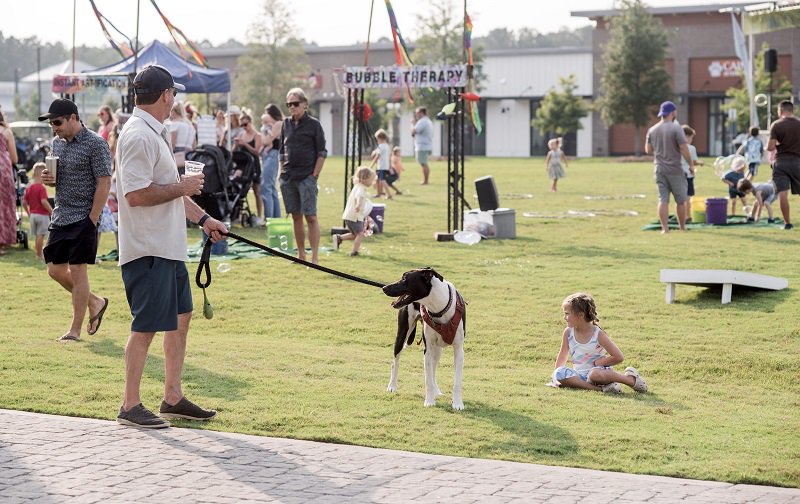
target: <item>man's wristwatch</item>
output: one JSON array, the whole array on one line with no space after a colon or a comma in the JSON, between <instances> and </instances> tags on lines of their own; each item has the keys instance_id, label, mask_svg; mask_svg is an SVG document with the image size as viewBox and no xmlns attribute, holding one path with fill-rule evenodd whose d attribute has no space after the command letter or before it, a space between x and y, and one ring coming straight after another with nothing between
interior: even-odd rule
<instances>
[{"instance_id":1,"label":"man's wristwatch","mask_svg":"<svg viewBox=\"0 0 800 504\"><path fill-rule=\"evenodd\" d=\"M197 221L198 226L202 228L204 224L210 217L210 215L206 213L204 213L198 221L198 223Z\"/></svg>"}]
</instances>

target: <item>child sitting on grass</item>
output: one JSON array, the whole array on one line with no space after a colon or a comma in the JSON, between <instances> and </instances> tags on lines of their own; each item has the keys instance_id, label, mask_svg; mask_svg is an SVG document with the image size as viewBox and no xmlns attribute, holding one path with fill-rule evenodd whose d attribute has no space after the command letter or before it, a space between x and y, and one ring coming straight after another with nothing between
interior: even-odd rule
<instances>
[{"instance_id":1,"label":"child sitting on grass","mask_svg":"<svg viewBox=\"0 0 800 504\"><path fill-rule=\"evenodd\" d=\"M353 251L349 254L352 256L359 256L358 251L362 240L363 240L367 216L369 215L369 210L372 206L371 202L368 198L369 187L373 185L377 178L375 171L368 167L360 167L353 178L353 187L349 195L342 217L349 232L342 235L333 235L334 244L337 251L344 240L354 240Z\"/></svg>"},{"instance_id":2,"label":"child sitting on grass","mask_svg":"<svg viewBox=\"0 0 800 504\"><path fill-rule=\"evenodd\" d=\"M751 211L747 218L747 222L759 222L762 209L766 206L768 213L768 223L775 223L771 203L777 199L777 194L775 186L771 180L765 183L752 184L750 180L746 179L742 179L737 184L737 189L741 192L745 194L752 192L756 201L754 203Z\"/></svg>"},{"instance_id":3,"label":"child sitting on grass","mask_svg":"<svg viewBox=\"0 0 800 504\"><path fill-rule=\"evenodd\" d=\"M555 365L551 385L599 391L606 393L621 393L620 382L641 393L647 392L648 387L635 368L627 367L624 374L617 373L611 366L621 363L624 358L622 353L605 332L597 325L598 319L594 300L590 294L576 293L567 297L562 304L564 319L567 325L562 336L562 343ZM573 368L566 366L568 355L572 359Z\"/></svg>"},{"instance_id":4,"label":"child sitting on grass","mask_svg":"<svg viewBox=\"0 0 800 504\"><path fill-rule=\"evenodd\" d=\"M744 157L740 156L733 157L731 164L731 169L724 173L721 179L729 188L729 196L731 204L731 215L735 215L736 211L736 201L737 197L741 200L743 209L746 205L746 195L737 189L737 185L740 180L747 178L745 175L746 161Z\"/></svg>"}]
</instances>

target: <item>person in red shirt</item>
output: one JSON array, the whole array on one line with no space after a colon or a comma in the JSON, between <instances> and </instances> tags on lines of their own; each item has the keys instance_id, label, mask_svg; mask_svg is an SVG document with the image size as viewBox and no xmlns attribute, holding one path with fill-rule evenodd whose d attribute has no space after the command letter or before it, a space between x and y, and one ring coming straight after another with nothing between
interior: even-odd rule
<instances>
[{"instance_id":1,"label":"person in red shirt","mask_svg":"<svg viewBox=\"0 0 800 504\"><path fill-rule=\"evenodd\" d=\"M30 219L31 236L35 236L35 248L37 257L44 262L43 249L44 241L49 233L50 217L53 210L49 202L47 191L41 180L42 171L46 165L41 162L37 162L33 168L33 183L27 187L23 196L23 207Z\"/></svg>"}]
</instances>

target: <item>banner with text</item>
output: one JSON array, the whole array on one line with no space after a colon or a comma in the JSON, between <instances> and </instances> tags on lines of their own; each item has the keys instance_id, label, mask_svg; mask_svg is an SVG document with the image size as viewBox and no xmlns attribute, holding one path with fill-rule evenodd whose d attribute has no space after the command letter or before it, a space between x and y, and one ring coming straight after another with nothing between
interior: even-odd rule
<instances>
[{"instance_id":1,"label":"banner with text","mask_svg":"<svg viewBox=\"0 0 800 504\"><path fill-rule=\"evenodd\" d=\"M111 75L71 74L70 74L54 75L52 82L52 92L73 94L87 89L96 88L113 88L125 92L129 84L129 78L127 74Z\"/></svg>"},{"instance_id":2,"label":"banner with text","mask_svg":"<svg viewBox=\"0 0 800 504\"><path fill-rule=\"evenodd\" d=\"M453 87L465 87L468 82L466 65L429 65L431 66L390 67L384 66L346 67L341 77L344 87L360 89L365 88L401 88L406 86L416 88L420 87L438 89Z\"/></svg>"}]
</instances>

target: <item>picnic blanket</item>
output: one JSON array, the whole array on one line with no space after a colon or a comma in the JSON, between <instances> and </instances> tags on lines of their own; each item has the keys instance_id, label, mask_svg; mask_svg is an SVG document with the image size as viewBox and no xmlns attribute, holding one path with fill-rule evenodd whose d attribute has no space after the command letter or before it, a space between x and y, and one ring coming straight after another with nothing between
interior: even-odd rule
<instances>
[{"instance_id":1,"label":"picnic blanket","mask_svg":"<svg viewBox=\"0 0 800 504\"><path fill-rule=\"evenodd\" d=\"M728 216L726 224L707 224L704 222L690 222L686 224L686 229L719 228L733 226L747 226L755 228L771 228L782 229L784 224L783 220L776 217L776 221L772 224L768 223L765 217L756 222L747 223L746 216L740 215ZM642 230L661 230L661 226L659 220L655 220L648 224L642 227ZM679 229L676 215L670 215L668 221L669 229Z\"/></svg>"}]
</instances>

